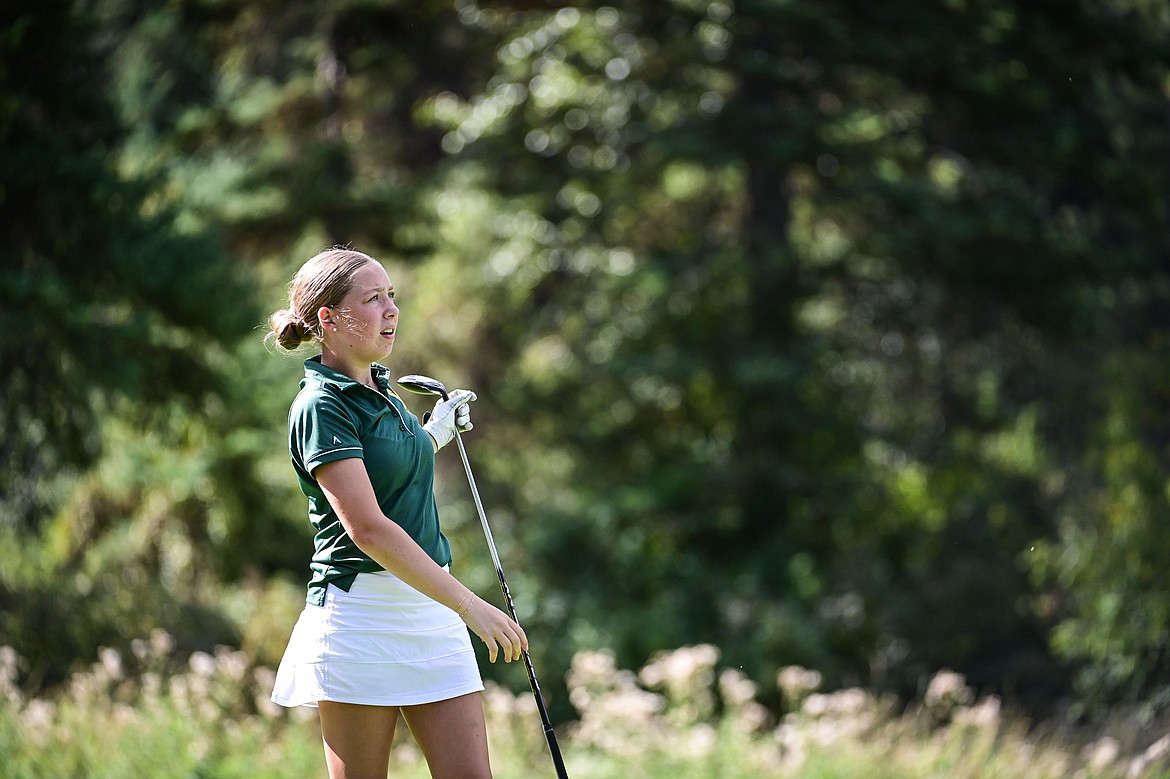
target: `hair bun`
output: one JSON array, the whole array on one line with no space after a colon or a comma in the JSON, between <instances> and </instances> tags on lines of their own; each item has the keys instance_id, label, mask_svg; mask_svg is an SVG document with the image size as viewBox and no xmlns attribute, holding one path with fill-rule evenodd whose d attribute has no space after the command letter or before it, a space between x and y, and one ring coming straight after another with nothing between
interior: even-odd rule
<instances>
[{"instance_id":1,"label":"hair bun","mask_svg":"<svg viewBox=\"0 0 1170 779\"><path fill-rule=\"evenodd\" d=\"M281 309L273 314L270 318L270 326L277 344L282 348L288 351L293 351L305 342L311 339L314 335L310 327L300 319L290 309Z\"/></svg>"}]
</instances>

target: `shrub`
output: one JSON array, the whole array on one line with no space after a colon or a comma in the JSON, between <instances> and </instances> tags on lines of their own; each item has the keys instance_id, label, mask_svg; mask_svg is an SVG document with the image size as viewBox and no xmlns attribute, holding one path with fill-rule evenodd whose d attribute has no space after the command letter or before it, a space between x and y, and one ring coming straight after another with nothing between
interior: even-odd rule
<instances>
[{"instance_id":1,"label":"shrub","mask_svg":"<svg viewBox=\"0 0 1170 779\"><path fill-rule=\"evenodd\" d=\"M796 779L923 779L941 777L1016 779L1155 779L1169 776L1170 736L1151 743L1132 731L1097 737L1080 744L1005 714L997 697L975 697L961 676L946 671L933 678L922 700L909 708L856 687L821 693L819 674L799 667L784 668L776 678L787 708L776 716L757 702L757 686L736 668L719 668L719 650L703 644L660 654L637 673L617 668L612 651L578 652L566 681L580 719L562 728L561 743L571 776L593 779ZM315 715L307 709L286 710L268 702L273 672L244 653L224 648L191 654L178 666L173 638L161 631L134 643L128 657L106 648L88 669L75 675L52 696L29 698L15 685L21 660L11 648L0 648L0 749L9 779L73 776L93 777L293 777L321 775L323 764ZM484 696L495 773L500 779L549 775L551 768L533 698L489 684ZM392 760L391 776L422 779L429 775L419 752L402 727Z\"/></svg>"}]
</instances>

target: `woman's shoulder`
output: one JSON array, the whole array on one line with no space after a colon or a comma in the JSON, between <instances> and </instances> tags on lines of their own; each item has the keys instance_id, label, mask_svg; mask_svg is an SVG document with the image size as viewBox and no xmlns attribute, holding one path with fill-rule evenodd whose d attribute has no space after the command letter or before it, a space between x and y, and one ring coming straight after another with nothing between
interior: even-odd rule
<instances>
[{"instance_id":1,"label":"woman's shoulder","mask_svg":"<svg viewBox=\"0 0 1170 779\"><path fill-rule=\"evenodd\" d=\"M297 417L314 411L323 407L344 408L346 404L339 387L329 383L310 382L303 383L301 388L293 400L290 409L290 417Z\"/></svg>"}]
</instances>

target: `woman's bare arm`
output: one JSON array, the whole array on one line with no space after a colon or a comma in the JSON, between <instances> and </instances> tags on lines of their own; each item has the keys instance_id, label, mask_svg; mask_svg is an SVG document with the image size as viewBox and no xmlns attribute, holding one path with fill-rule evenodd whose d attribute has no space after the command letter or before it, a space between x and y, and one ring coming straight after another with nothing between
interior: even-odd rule
<instances>
[{"instance_id":1,"label":"woman's bare arm","mask_svg":"<svg viewBox=\"0 0 1170 779\"><path fill-rule=\"evenodd\" d=\"M382 514L362 459L350 458L324 464L315 469L313 475L339 517L344 528L359 548L384 568L423 594L456 611L465 610L461 615L466 624L487 644L490 662L495 662L498 650L502 650L505 661L520 659L522 650L527 649L527 639L522 628L505 613L479 598L431 558L402 527Z\"/></svg>"}]
</instances>

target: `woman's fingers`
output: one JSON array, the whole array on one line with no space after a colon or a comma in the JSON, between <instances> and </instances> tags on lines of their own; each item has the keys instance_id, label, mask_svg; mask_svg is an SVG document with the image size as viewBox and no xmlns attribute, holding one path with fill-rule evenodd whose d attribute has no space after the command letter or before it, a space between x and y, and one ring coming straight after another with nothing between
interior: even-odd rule
<instances>
[{"instance_id":1,"label":"woman's fingers","mask_svg":"<svg viewBox=\"0 0 1170 779\"><path fill-rule=\"evenodd\" d=\"M509 627L484 640L488 647L490 662L494 663L501 652L505 662L510 662L519 659L522 653L522 647L519 637Z\"/></svg>"},{"instance_id":2,"label":"woman's fingers","mask_svg":"<svg viewBox=\"0 0 1170 779\"><path fill-rule=\"evenodd\" d=\"M523 651L527 648L527 642L519 625L509 619L499 632L498 637L494 637L494 642L502 652L505 663L520 659ZM494 656L494 651L490 653Z\"/></svg>"},{"instance_id":3,"label":"woman's fingers","mask_svg":"<svg viewBox=\"0 0 1170 779\"><path fill-rule=\"evenodd\" d=\"M507 647L501 647L506 649L505 657L505 661L508 662L519 659L521 655L521 646L518 634L512 626L508 626L505 634L507 641Z\"/></svg>"},{"instance_id":4,"label":"woman's fingers","mask_svg":"<svg viewBox=\"0 0 1170 779\"><path fill-rule=\"evenodd\" d=\"M517 624L513 622L515 629L514 655L512 659L517 660L521 658L523 652L528 650L528 643L526 635L522 628Z\"/></svg>"},{"instance_id":5,"label":"woman's fingers","mask_svg":"<svg viewBox=\"0 0 1170 779\"><path fill-rule=\"evenodd\" d=\"M520 659L528 646L527 637L520 625L503 612L485 601L478 600L464 617L471 628L484 642L488 650L489 662L495 663L502 652L505 663ZM486 607L481 613L478 607L481 605Z\"/></svg>"},{"instance_id":6,"label":"woman's fingers","mask_svg":"<svg viewBox=\"0 0 1170 779\"><path fill-rule=\"evenodd\" d=\"M494 663L502 651L505 663L521 659L524 650L528 648L528 636L524 635L524 629L499 609L485 601L477 599L463 616L463 620L488 648L488 661Z\"/></svg>"}]
</instances>

